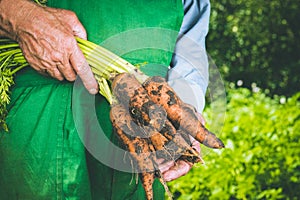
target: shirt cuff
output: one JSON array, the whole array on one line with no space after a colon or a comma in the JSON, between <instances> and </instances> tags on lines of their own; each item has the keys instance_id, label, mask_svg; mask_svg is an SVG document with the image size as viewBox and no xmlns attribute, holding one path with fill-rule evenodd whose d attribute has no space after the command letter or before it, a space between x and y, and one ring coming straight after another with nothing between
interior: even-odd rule
<instances>
[{"instance_id":1,"label":"shirt cuff","mask_svg":"<svg viewBox=\"0 0 300 200\"><path fill-rule=\"evenodd\" d=\"M205 94L202 88L197 84L192 84L191 82L185 81L187 80L180 78L182 79L173 79L168 81L168 83L174 90L181 100L185 103L187 103L195 107L197 111L197 112L202 113L205 105Z\"/></svg>"}]
</instances>

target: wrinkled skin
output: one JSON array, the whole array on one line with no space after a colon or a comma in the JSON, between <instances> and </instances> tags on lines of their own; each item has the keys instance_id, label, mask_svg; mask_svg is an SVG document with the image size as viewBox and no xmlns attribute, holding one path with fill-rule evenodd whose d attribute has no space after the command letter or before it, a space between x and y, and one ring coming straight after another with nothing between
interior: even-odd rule
<instances>
[{"instance_id":1,"label":"wrinkled skin","mask_svg":"<svg viewBox=\"0 0 300 200\"><path fill-rule=\"evenodd\" d=\"M43 7L26 0L17 0L12 3L10 0L0 0L0 26L1 28L0 35L8 37L17 41L19 44L28 63L38 72L49 75L54 78L61 80L67 79L69 81L74 81L77 74L82 80L84 85L90 93L95 94L98 90L98 85L88 64L83 54L79 48L76 41L75 36L85 39L87 38L86 31L74 13L66 10Z\"/></svg>"}]
</instances>

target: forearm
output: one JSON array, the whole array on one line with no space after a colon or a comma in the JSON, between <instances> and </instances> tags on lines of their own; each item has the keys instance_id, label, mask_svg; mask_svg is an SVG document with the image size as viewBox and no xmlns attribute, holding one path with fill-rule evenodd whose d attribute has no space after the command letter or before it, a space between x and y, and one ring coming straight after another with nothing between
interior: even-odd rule
<instances>
[{"instance_id":1,"label":"forearm","mask_svg":"<svg viewBox=\"0 0 300 200\"><path fill-rule=\"evenodd\" d=\"M18 32L22 25L22 21L25 21L30 14L32 10L39 6L30 1L26 0L0 0L0 36L4 37L8 37L14 40L18 40Z\"/></svg>"},{"instance_id":2,"label":"forearm","mask_svg":"<svg viewBox=\"0 0 300 200\"><path fill-rule=\"evenodd\" d=\"M174 54L171 65L172 69L169 71L168 78L169 83L184 101L191 104L196 108L198 112L202 112L205 102L205 95L208 82L208 59L205 47L205 40L208 30L210 10L210 5L209 0L184 0L184 17Z\"/></svg>"}]
</instances>

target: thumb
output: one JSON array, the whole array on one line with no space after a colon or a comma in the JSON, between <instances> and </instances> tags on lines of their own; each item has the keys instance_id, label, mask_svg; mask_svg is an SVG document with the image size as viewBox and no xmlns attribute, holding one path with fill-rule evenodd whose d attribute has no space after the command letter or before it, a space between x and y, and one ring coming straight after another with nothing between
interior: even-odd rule
<instances>
[{"instance_id":1,"label":"thumb","mask_svg":"<svg viewBox=\"0 0 300 200\"><path fill-rule=\"evenodd\" d=\"M204 127L205 123L206 125L206 122L203 116L202 117L202 113L201 115L198 111L196 114L198 118L198 119Z\"/></svg>"}]
</instances>

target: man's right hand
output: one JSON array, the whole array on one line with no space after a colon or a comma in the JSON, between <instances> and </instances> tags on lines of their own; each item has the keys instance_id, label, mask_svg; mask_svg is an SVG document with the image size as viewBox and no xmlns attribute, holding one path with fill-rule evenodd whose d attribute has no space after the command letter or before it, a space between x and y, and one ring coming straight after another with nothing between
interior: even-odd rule
<instances>
[{"instance_id":1,"label":"man's right hand","mask_svg":"<svg viewBox=\"0 0 300 200\"><path fill-rule=\"evenodd\" d=\"M75 37L79 37L83 39L87 38L85 29L79 21L76 15L71 11L40 6L27 0L18 0L14 1L6 0L0 0L0 26L9 38L16 40L19 44L25 57L28 62L34 69L43 74L47 74L59 80L66 79L73 82L78 74L86 88L91 94L96 94L98 91L98 85L88 64L82 52L78 46Z\"/></svg>"}]
</instances>

